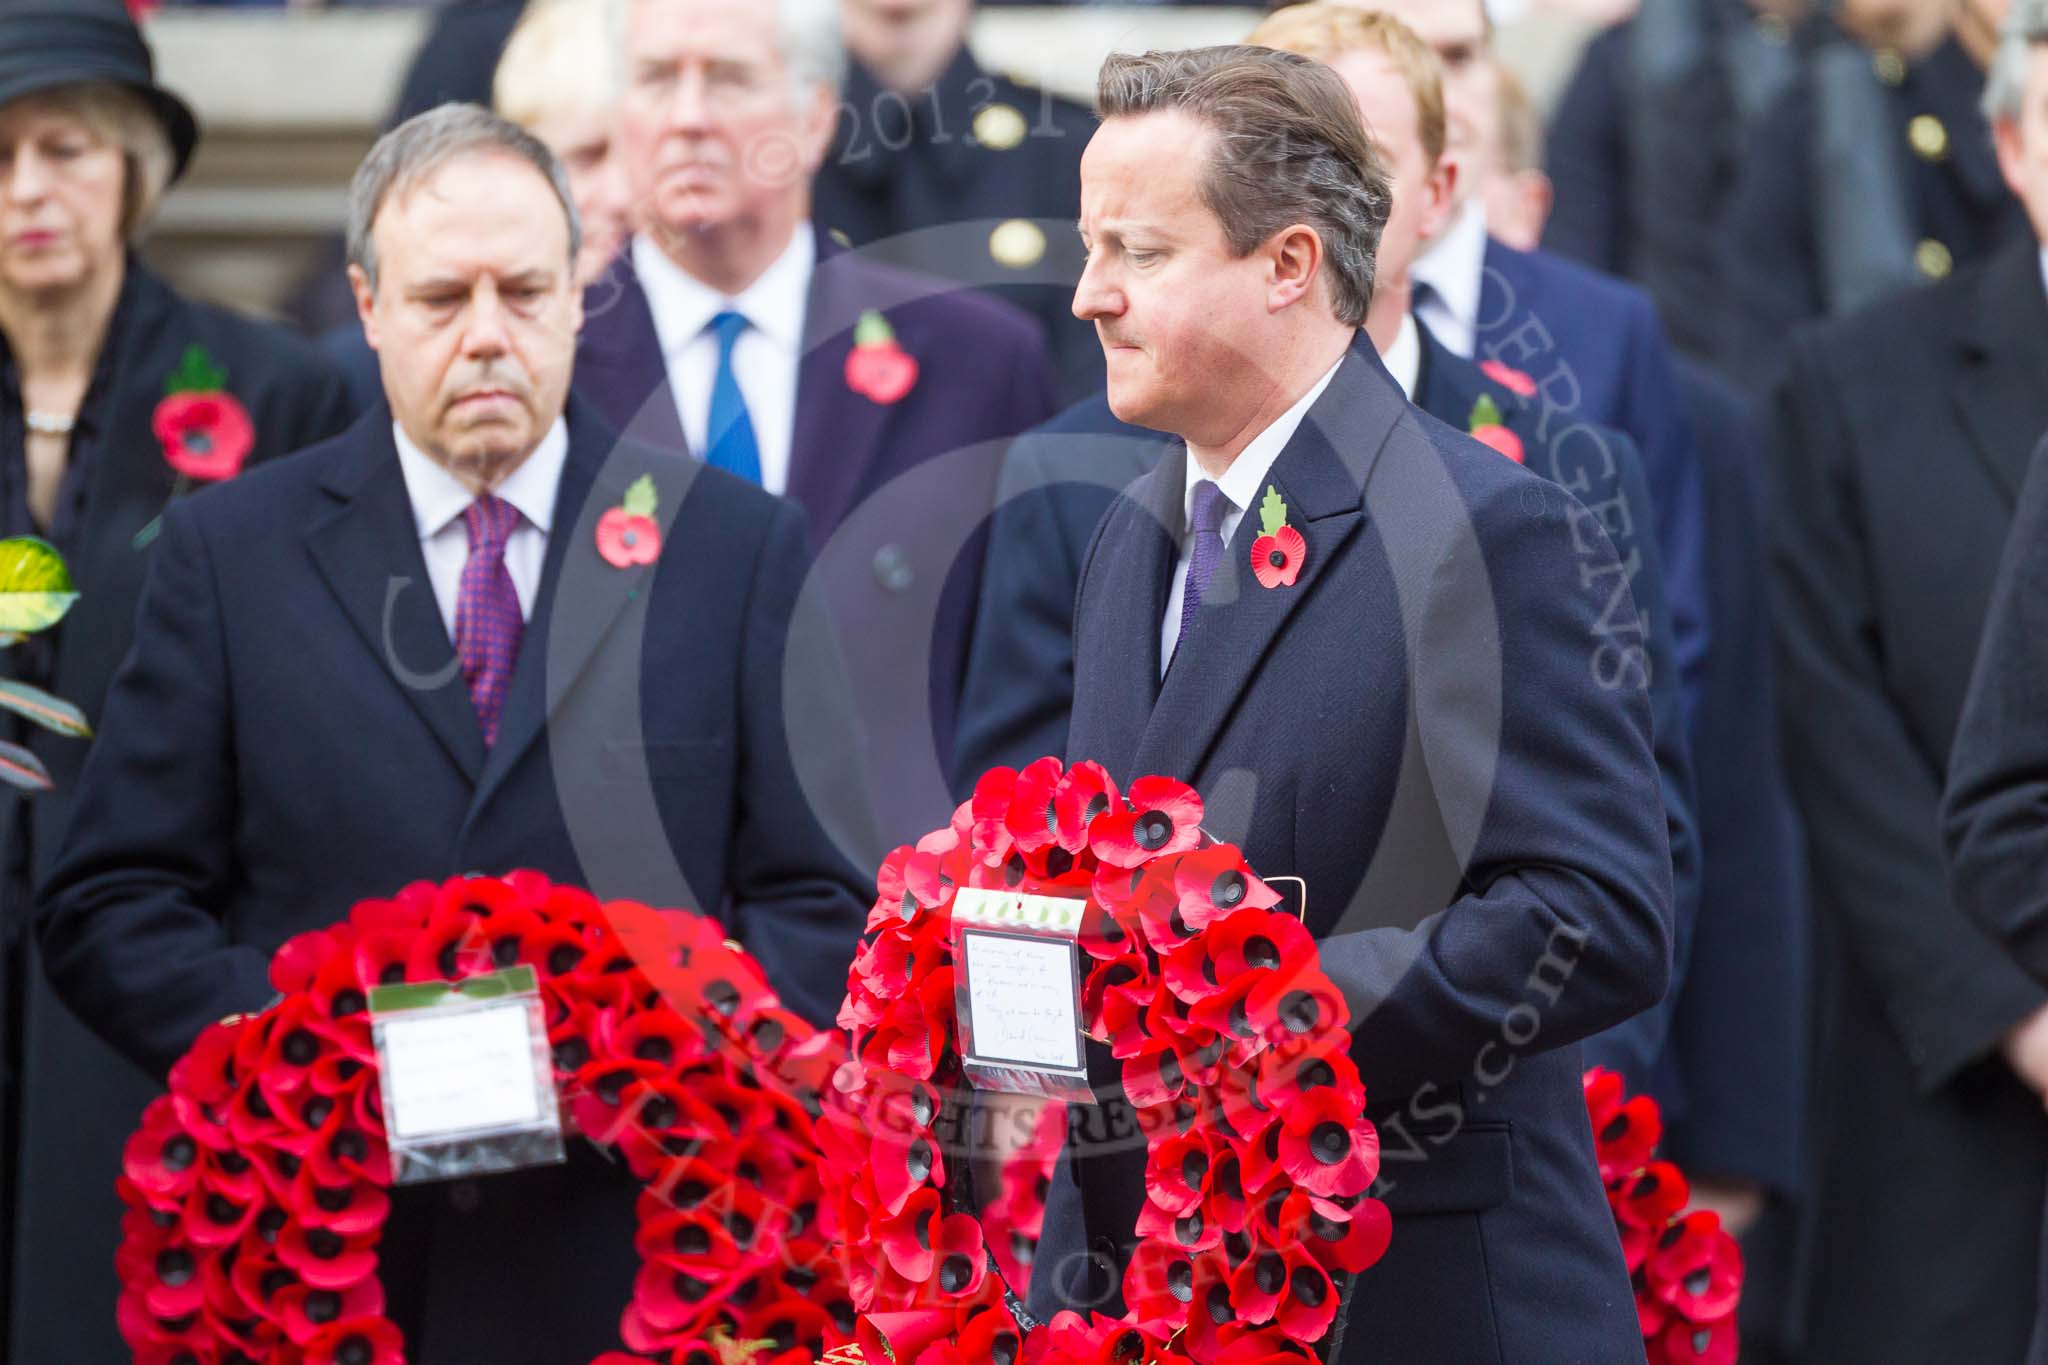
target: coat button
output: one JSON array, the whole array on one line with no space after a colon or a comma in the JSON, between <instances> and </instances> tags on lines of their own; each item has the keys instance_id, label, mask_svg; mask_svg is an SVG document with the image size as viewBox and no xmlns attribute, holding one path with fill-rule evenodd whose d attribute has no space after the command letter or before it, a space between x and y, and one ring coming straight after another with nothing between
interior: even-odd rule
<instances>
[{"instance_id":1,"label":"coat button","mask_svg":"<svg viewBox=\"0 0 2048 1365\"><path fill-rule=\"evenodd\" d=\"M1949 139L1947 131L1941 120L1931 114L1919 114L1911 120L1908 127L1908 139L1913 151L1924 160L1936 162L1946 157L1949 147Z\"/></svg>"},{"instance_id":2,"label":"coat button","mask_svg":"<svg viewBox=\"0 0 2048 1365\"><path fill-rule=\"evenodd\" d=\"M1922 275L1930 280L1939 280L1948 276L1953 268L1953 260L1949 249L1940 241L1931 238L1923 240L1916 246L1914 257L1916 266Z\"/></svg>"},{"instance_id":3,"label":"coat button","mask_svg":"<svg viewBox=\"0 0 2048 1365\"><path fill-rule=\"evenodd\" d=\"M900 545L892 543L883 546L876 554L873 561L874 572L879 583L890 592L900 594L907 592L914 582L914 573L906 553Z\"/></svg>"},{"instance_id":4,"label":"coat button","mask_svg":"<svg viewBox=\"0 0 2048 1365\"><path fill-rule=\"evenodd\" d=\"M452 1183L448 1190L448 1200L450 1207L457 1212L466 1214L474 1212L480 1204L480 1191L475 1180L462 1180Z\"/></svg>"}]
</instances>

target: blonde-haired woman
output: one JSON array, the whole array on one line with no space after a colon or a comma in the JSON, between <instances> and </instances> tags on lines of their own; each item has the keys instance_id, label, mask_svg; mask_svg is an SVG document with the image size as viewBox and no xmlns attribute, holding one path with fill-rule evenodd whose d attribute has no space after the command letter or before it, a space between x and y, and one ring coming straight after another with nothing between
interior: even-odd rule
<instances>
[{"instance_id":1,"label":"blonde-haired woman","mask_svg":"<svg viewBox=\"0 0 2048 1365\"><path fill-rule=\"evenodd\" d=\"M53 542L68 559L81 601L58 630L0 654L0 668L75 701L95 721L108 683L129 645L138 594L151 558L149 529L170 498L331 434L346 423L339 373L311 347L285 333L182 298L141 263L132 249L162 194L188 163L199 135L190 110L154 82L152 56L120 0L0 0L0 535L38 535ZM50 771L56 788L31 800L0 793L0 1149L0 1235L12 1242L11 1301L0 1305L10 1336L0 1356L21 1361L125 1359L114 1326L113 1254L121 1208L112 1191L124 1135L155 1085L91 1035L44 987L26 939L27 892L58 849L87 742L0 728L0 738L26 744Z\"/></svg>"}]
</instances>

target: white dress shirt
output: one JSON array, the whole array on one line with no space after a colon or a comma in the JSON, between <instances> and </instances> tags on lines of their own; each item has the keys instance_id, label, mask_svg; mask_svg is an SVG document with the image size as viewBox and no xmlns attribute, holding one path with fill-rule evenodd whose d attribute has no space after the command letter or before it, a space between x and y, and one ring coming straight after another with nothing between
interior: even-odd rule
<instances>
[{"instance_id":1,"label":"white dress shirt","mask_svg":"<svg viewBox=\"0 0 2048 1365\"><path fill-rule=\"evenodd\" d=\"M1477 322L1482 299L1488 237L1484 207L1477 194L1468 198L1451 224L1410 268L1415 285L1428 285L1433 293L1415 310L1439 341L1456 354L1469 360L1475 352Z\"/></svg>"},{"instance_id":2,"label":"white dress shirt","mask_svg":"<svg viewBox=\"0 0 2048 1365\"><path fill-rule=\"evenodd\" d=\"M394 421L393 433L431 585L442 617L453 643L461 574L468 555L469 535L463 513L477 498L469 488L416 447ZM535 450L493 492L520 512L520 521L508 538L504 556L524 618L530 621L540 584L550 527L568 446L567 426L559 416Z\"/></svg>"},{"instance_id":3,"label":"white dress shirt","mask_svg":"<svg viewBox=\"0 0 2048 1365\"><path fill-rule=\"evenodd\" d=\"M1246 512L1263 497L1270 470L1315 401L1319 398L1344 360L1342 356L1285 412L1250 441L1216 482L1228 502L1219 532L1227 555L1232 537ZM1176 646L1194 544L1192 525L1195 484L1210 477L1191 455L1185 460L1183 519L1184 531L1161 627L1161 674L1165 673Z\"/></svg>"},{"instance_id":4,"label":"white dress shirt","mask_svg":"<svg viewBox=\"0 0 2048 1365\"><path fill-rule=\"evenodd\" d=\"M804 326L816 249L809 226L800 223L787 247L753 283L736 297L729 297L691 277L643 235L632 239L632 259L650 309L686 440L700 459L706 452L711 399L718 367L719 343L709 326L717 314L731 309L745 317L749 325L734 343L733 367L755 437L764 487L780 495L787 487Z\"/></svg>"},{"instance_id":5,"label":"white dress shirt","mask_svg":"<svg viewBox=\"0 0 2048 1365\"><path fill-rule=\"evenodd\" d=\"M1419 329L1412 313L1403 313L1399 331L1391 345L1381 355L1382 362L1410 402L1414 401L1415 392L1419 383L1422 360Z\"/></svg>"}]
</instances>

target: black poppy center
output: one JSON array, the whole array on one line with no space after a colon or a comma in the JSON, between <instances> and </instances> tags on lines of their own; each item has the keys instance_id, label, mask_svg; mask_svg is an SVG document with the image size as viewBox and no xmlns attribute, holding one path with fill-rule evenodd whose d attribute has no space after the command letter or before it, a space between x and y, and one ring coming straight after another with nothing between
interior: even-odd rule
<instances>
[{"instance_id":1,"label":"black poppy center","mask_svg":"<svg viewBox=\"0 0 2048 1365\"><path fill-rule=\"evenodd\" d=\"M1252 968L1270 968L1279 966L1281 959L1277 946L1270 940L1262 936L1256 936L1246 941L1244 952L1247 965Z\"/></svg>"},{"instance_id":2,"label":"black poppy center","mask_svg":"<svg viewBox=\"0 0 2048 1365\"><path fill-rule=\"evenodd\" d=\"M700 1181L690 1180L679 1186L673 1197L673 1201L678 1210L689 1211L695 1209L709 1196L710 1188Z\"/></svg>"},{"instance_id":3,"label":"black poppy center","mask_svg":"<svg viewBox=\"0 0 2048 1365\"><path fill-rule=\"evenodd\" d=\"M997 1336L990 1344L990 1354L993 1365L1013 1365L1020 1353L1021 1345L1018 1338L1013 1334L1005 1332Z\"/></svg>"},{"instance_id":4,"label":"black poppy center","mask_svg":"<svg viewBox=\"0 0 2048 1365\"><path fill-rule=\"evenodd\" d=\"M306 1243L308 1250L317 1258L323 1260L331 1260L339 1256L344 1249L344 1242L340 1236L328 1229L315 1229L308 1233Z\"/></svg>"},{"instance_id":5,"label":"black poppy center","mask_svg":"<svg viewBox=\"0 0 2048 1365\"><path fill-rule=\"evenodd\" d=\"M331 1013L334 1018L345 1018L362 1011L366 1006L366 998L360 990L353 988L346 988L336 993L331 1004Z\"/></svg>"},{"instance_id":6,"label":"black poppy center","mask_svg":"<svg viewBox=\"0 0 2048 1365\"><path fill-rule=\"evenodd\" d=\"M1084 808L1083 819L1083 825L1090 824L1100 815L1108 809L1110 803L1106 794L1098 792L1091 797Z\"/></svg>"},{"instance_id":7,"label":"black poppy center","mask_svg":"<svg viewBox=\"0 0 2048 1365\"><path fill-rule=\"evenodd\" d=\"M317 1325L332 1321L339 1316L342 1303L339 1294L325 1290L317 1290L308 1295L304 1311L309 1321Z\"/></svg>"},{"instance_id":8,"label":"black poppy center","mask_svg":"<svg viewBox=\"0 0 2048 1365\"><path fill-rule=\"evenodd\" d=\"M1175 1236L1181 1244L1191 1246L1201 1239L1204 1229L1204 1224L1199 1207L1176 1221L1174 1225Z\"/></svg>"},{"instance_id":9,"label":"black poppy center","mask_svg":"<svg viewBox=\"0 0 2048 1365\"><path fill-rule=\"evenodd\" d=\"M1322 1058L1314 1058L1302 1065L1297 1072L1298 1085L1303 1091L1334 1085L1336 1077L1333 1069Z\"/></svg>"},{"instance_id":10,"label":"black poppy center","mask_svg":"<svg viewBox=\"0 0 2048 1365\"><path fill-rule=\"evenodd\" d=\"M1686 1276L1682 1285L1688 1294L1698 1296L1706 1293L1711 1283L1711 1275L1709 1269L1703 1267Z\"/></svg>"},{"instance_id":11,"label":"black poppy center","mask_svg":"<svg viewBox=\"0 0 2048 1365\"><path fill-rule=\"evenodd\" d=\"M712 1243L708 1232L704 1227L693 1225L685 1225L676 1232L674 1239L674 1245L678 1254L689 1256L701 1256L709 1253Z\"/></svg>"},{"instance_id":12,"label":"black poppy center","mask_svg":"<svg viewBox=\"0 0 2048 1365\"><path fill-rule=\"evenodd\" d=\"M360 1161L367 1155L367 1146L364 1137L355 1131L349 1130L338 1134L331 1145L330 1152L338 1159L346 1161Z\"/></svg>"},{"instance_id":13,"label":"black poppy center","mask_svg":"<svg viewBox=\"0 0 2048 1365\"><path fill-rule=\"evenodd\" d=\"M1324 1121L1313 1130L1310 1140L1311 1150L1317 1161L1325 1165L1334 1165L1345 1159L1350 1149L1350 1135L1342 1125L1333 1121Z\"/></svg>"},{"instance_id":14,"label":"black poppy center","mask_svg":"<svg viewBox=\"0 0 2048 1365\"><path fill-rule=\"evenodd\" d=\"M348 1187L320 1187L315 1192L314 1199L319 1208L328 1213L337 1213L349 1207L353 1197L353 1190Z\"/></svg>"},{"instance_id":15,"label":"black poppy center","mask_svg":"<svg viewBox=\"0 0 2048 1365\"><path fill-rule=\"evenodd\" d=\"M928 1143L921 1138L911 1145L906 1154L906 1166L910 1179L916 1183L922 1183L930 1176L933 1163L933 1153Z\"/></svg>"},{"instance_id":16,"label":"black poppy center","mask_svg":"<svg viewBox=\"0 0 2048 1365\"><path fill-rule=\"evenodd\" d=\"M1287 559L1284 551L1276 548L1269 551L1267 558L1270 566L1277 569L1286 567Z\"/></svg>"},{"instance_id":17,"label":"black poppy center","mask_svg":"<svg viewBox=\"0 0 2048 1365\"><path fill-rule=\"evenodd\" d=\"M669 1039L659 1036L650 1036L640 1040L634 1047L634 1056L638 1059L665 1065L670 1062L673 1056L673 1044Z\"/></svg>"},{"instance_id":18,"label":"black poppy center","mask_svg":"<svg viewBox=\"0 0 2048 1365\"><path fill-rule=\"evenodd\" d=\"M1630 1121L1626 1115L1618 1115L1604 1126L1600 1135L1600 1141L1604 1143L1612 1143L1617 1141L1628 1133L1630 1126Z\"/></svg>"},{"instance_id":19,"label":"black poppy center","mask_svg":"<svg viewBox=\"0 0 2048 1365\"><path fill-rule=\"evenodd\" d=\"M302 1109L302 1114L308 1126L316 1128L322 1126L331 1115L334 1108L333 1100L324 1096L317 1096L308 1100Z\"/></svg>"},{"instance_id":20,"label":"black poppy center","mask_svg":"<svg viewBox=\"0 0 2048 1365\"><path fill-rule=\"evenodd\" d=\"M1284 1026L1292 1033L1299 1035L1312 1031L1320 1020L1320 1004L1312 993L1298 990L1287 993L1280 1003L1279 1016Z\"/></svg>"},{"instance_id":21,"label":"black poppy center","mask_svg":"<svg viewBox=\"0 0 2048 1365\"><path fill-rule=\"evenodd\" d=\"M643 1119L648 1127L657 1131L664 1130L674 1125L678 1117L677 1109L673 1101L663 1096L656 1096L648 1102L643 1112Z\"/></svg>"},{"instance_id":22,"label":"black poppy center","mask_svg":"<svg viewBox=\"0 0 2048 1365\"><path fill-rule=\"evenodd\" d=\"M1168 842L1172 834L1172 823L1170 817L1157 810L1144 813L1135 822L1134 837L1139 847L1149 852L1156 851Z\"/></svg>"},{"instance_id":23,"label":"black poppy center","mask_svg":"<svg viewBox=\"0 0 2048 1365\"><path fill-rule=\"evenodd\" d=\"M781 1022L771 1018L763 1018L756 1021L752 1030L752 1037L755 1045L764 1051L771 1052L779 1050L786 1038L786 1032Z\"/></svg>"},{"instance_id":24,"label":"black poppy center","mask_svg":"<svg viewBox=\"0 0 2048 1365\"><path fill-rule=\"evenodd\" d=\"M1255 1283L1263 1294L1277 1294L1286 1281L1287 1273L1285 1262L1279 1254L1269 1251L1261 1254L1255 1263L1254 1274Z\"/></svg>"},{"instance_id":25,"label":"black poppy center","mask_svg":"<svg viewBox=\"0 0 2048 1365\"><path fill-rule=\"evenodd\" d=\"M931 1250L930 1230L934 1215L933 1209L926 1209L921 1211L914 1223L913 1234L918 1246L922 1250Z\"/></svg>"},{"instance_id":26,"label":"black poppy center","mask_svg":"<svg viewBox=\"0 0 2048 1365\"><path fill-rule=\"evenodd\" d=\"M167 1141L162 1148L162 1163L171 1172L181 1172L190 1167L197 1155L197 1148L193 1139L187 1135L180 1134Z\"/></svg>"},{"instance_id":27,"label":"black poppy center","mask_svg":"<svg viewBox=\"0 0 2048 1365\"><path fill-rule=\"evenodd\" d=\"M1321 1307L1329 1290L1328 1280L1315 1267L1303 1266L1295 1269L1290 1279L1290 1289L1293 1296L1300 1303L1311 1308Z\"/></svg>"},{"instance_id":28,"label":"black poppy center","mask_svg":"<svg viewBox=\"0 0 2048 1365\"><path fill-rule=\"evenodd\" d=\"M729 1016L735 1012L740 1001L740 991L731 983L722 979L710 983L705 990L705 1000L720 1014Z\"/></svg>"},{"instance_id":29,"label":"black poppy center","mask_svg":"<svg viewBox=\"0 0 2048 1365\"><path fill-rule=\"evenodd\" d=\"M190 1253L182 1249L172 1248L158 1254L155 1264L157 1277L165 1286L178 1287L190 1281L196 1270L196 1263Z\"/></svg>"},{"instance_id":30,"label":"black poppy center","mask_svg":"<svg viewBox=\"0 0 2048 1365\"><path fill-rule=\"evenodd\" d=\"M1173 1298L1182 1303L1191 1302L1193 1295L1194 1274L1192 1264L1185 1260L1176 1260L1168 1269L1166 1275L1166 1288Z\"/></svg>"},{"instance_id":31,"label":"black poppy center","mask_svg":"<svg viewBox=\"0 0 2048 1365\"><path fill-rule=\"evenodd\" d=\"M939 1279L942 1289L949 1294L961 1293L972 1280L974 1267L972 1262L965 1254L955 1253L944 1258L939 1270Z\"/></svg>"},{"instance_id":32,"label":"black poppy center","mask_svg":"<svg viewBox=\"0 0 2048 1365\"><path fill-rule=\"evenodd\" d=\"M514 935L498 939L492 945L491 952L494 965L500 968L508 968L518 963L520 956L520 939Z\"/></svg>"},{"instance_id":33,"label":"black poppy center","mask_svg":"<svg viewBox=\"0 0 2048 1365\"><path fill-rule=\"evenodd\" d=\"M679 1271L673 1278L673 1287L678 1297L689 1303L697 1303L710 1291L711 1286L709 1282Z\"/></svg>"},{"instance_id":34,"label":"black poppy center","mask_svg":"<svg viewBox=\"0 0 2048 1365\"><path fill-rule=\"evenodd\" d=\"M211 1194L206 1201L206 1215L211 1222L221 1225L232 1225L239 1217L241 1212L240 1208L219 1194Z\"/></svg>"},{"instance_id":35,"label":"black poppy center","mask_svg":"<svg viewBox=\"0 0 2048 1365\"><path fill-rule=\"evenodd\" d=\"M1191 1189L1198 1189L1208 1173L1209 1159L1206 1153L1197 1150L1189 1152L1183 1159L1181 1173L1184 1184Z\"/></svg>"},{"instance_id":36,"label":"black poppy center","mask_svg":"<svg viewBox=\"0 0 2048 1365\"><path fill-rule=\"evenodd\" d=\"M1234 1311L1230 1301L1227 1286L1219 1284L1212 1287L1206 1297L1206 1306L1213 1323L1220 1325L1230 1322L1234 1317Z\"/></svg>"},{"instance_id":37,"label":"black poppy center","mask_svg":"<svg viewBox=\"0 0 2048 1365\"><path fill-rule=\"evenodd\" d=\"M574 969L584 956L583 948L573 944L559 944L550 950L546 961L550 974L559 975L567 973Z\"/></svg>"},{"instance_id":38,"label":"black poppy center","mask_svg":"<svg viewBox=\"0 0 2048 1365\"><path fill-rule=\"evenodd\" d=\"M274 1296L295 1282L295 1277L290 1271L280 1268L274 1268L264 1273L259 1283L259 1290L262 1296L266 1298Z\"/></svg>"},{"instance_id":39,"label":"black poppy center","mask_svg":"<svg viewBox=\"0 0 2048 1365\"><path fill-rule=\"evenodd\" d=\"M589 1061L590 1053L588 1042L581 1038L568 1038L556 1047L555 1054L557 1065L565 1071L575 1071L581 1069Z\"/></svg>"},{"instance_id":40,"label":"black poppy center","mask_svg":"<svg viewBox=\"0 0 2048 1365\"><path fill-rule=\"evenodd\" d=\"M336 1351L335 1358L337 1365L370 1365L374 1358L374 1350L368 1339L359 1335L352 1335L343 1341Z\"/></svg>"},{"instance_id":41,"label":"black poppy center","mask_svg":"<svg viewBox=\"0 0 2048 1365\"><path fill-rule=\"evenodd\" d=\"M1243 901L1248 889L1245 877L1234 869L1227 869L1212 882L1211 899L1216 906L1227 910L1235 907Z\"/></svg>"}]
</instances>

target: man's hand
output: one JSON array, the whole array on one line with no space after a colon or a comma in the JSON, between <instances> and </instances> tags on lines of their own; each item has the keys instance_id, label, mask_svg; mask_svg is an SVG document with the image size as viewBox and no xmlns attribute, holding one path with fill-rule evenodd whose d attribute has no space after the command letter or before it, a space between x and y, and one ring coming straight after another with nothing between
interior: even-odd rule
<instances>
[{"instance_id":1,"label":"man's hand","mask_svg":"<svg viewBox=\"0 0 2048 1365\"><path fill-rule=\"evenodd\" d=\"M2004 1037L2001 1050L2005 1059L2016 1075L2038 1096L2048 1100L2048 1004L2036 1010L2011 1029Z\"/></svg>"},{"instance_id":2,"label":"man's hand","mask_svg":"<svg viewBox=\"0 0 2048 1365\"><path fill-rule=\"evenodd\" d=\"M1692 1198L1689 1209L1709 1210L1718 1214L1723 1228L1732 1236L1739 1239L1757 1220L1765 1207L1765 1197L1761 1186L1749 1181L1700 1179L1691 1182Z\"/></svg>"}]
</instances>

